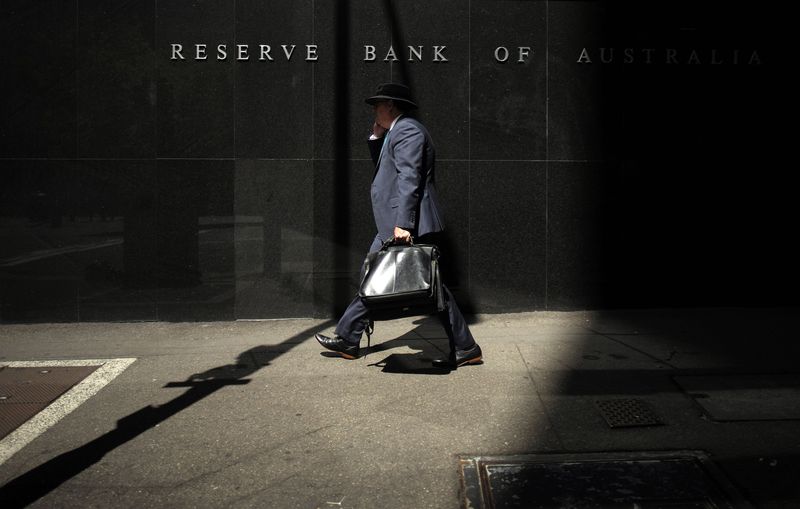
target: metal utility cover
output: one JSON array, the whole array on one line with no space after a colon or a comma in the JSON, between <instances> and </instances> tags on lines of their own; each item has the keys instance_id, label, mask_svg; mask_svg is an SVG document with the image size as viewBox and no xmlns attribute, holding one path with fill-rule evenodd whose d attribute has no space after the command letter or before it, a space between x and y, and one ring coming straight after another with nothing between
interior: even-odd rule
<instances>
[{"instance_id":1,"label":"metal utility cover","mask_svg":"<svg viewBox=\"0 0 800 509\"><path fill-rule=\"evenodd\" d=\"M47 367L34 368L0 367L0 439L6 436L50 404L97 369L97 365L89 366Z\"/></svg>"},{"instance_id":2,"label":"metal utility cover","mask_svg":"<svg viewBox=\"0 0 800 509\"><path fill-rule=\"evenodd\" d=\"M717 468L700 451L678 451L645 453L602 453L481 457L460 457L460 471L462 484L463 506L476 509L545 508L573 507L577 508L702 509L726 509L751 507Z\"/></svg>"},{"instance_id":3,"label":"metal utility cover","mask_svg":"<svg viewBox=\"0 0 800 509\"><path fill-rule=\"evenodd\" d=\"M100 366L94 365L88 366L57 366L35 367L0 367L0 385L48 384L72 387L97 369Z\"/></svg>"},{"instance_id":4,"label":"metal utility cover","mask_svg":"<svg viewBox=\"0 0 800 509\"><path fill-rule=\"evenodd\" d=\"M679 386L701 406L711 419L719 421L796 420L800 420L800 374L740 374L738 375L717 375L677 376L673 378Z\"/></svg>"},{"instance_id":5,"label":"metal utility cover","mask_svg":"<svg viewBox=\"0 0 800 509\"><path fill-rule=\"evenodd\" d=\"M607 423L611 428L651 426L662 425L663 421L657 416L650 406L645 401L638 399L611 399L594 401L596 406Z\"/></svg>"},{"instance_id":6,"label":"metal utility cover","mask_svg":"<svg viewBox=\"0 0 800 509\"><path fill-rule=\"evenodd\" d=\"M32 417L47 407L49 403L17 403L13 404L8 404L0 405L0 439L4 438Z\"/></svg>"}]
</instances>

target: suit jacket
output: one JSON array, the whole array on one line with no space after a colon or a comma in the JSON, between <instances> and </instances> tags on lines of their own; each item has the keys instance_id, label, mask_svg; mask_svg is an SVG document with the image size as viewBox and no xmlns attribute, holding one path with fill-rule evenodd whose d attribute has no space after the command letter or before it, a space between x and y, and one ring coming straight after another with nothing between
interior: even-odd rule
<instances>
[{"instance_id":1,"label":"suit jacket","mask_svg":"<svg viewBox=\"0 0 800 509\"><path fill-rule=\"evenodd\" d=\"M379 237L385 240L393 236L395 226L410 230L415 237L444 230L444 225L435 186L435 151L430 135L425 127L418 120L408 117L400 117L392 129L381 139L369 141L370 150L376 169L371 188L371 197L375 221Z\"/></svg>"}]
</instances>

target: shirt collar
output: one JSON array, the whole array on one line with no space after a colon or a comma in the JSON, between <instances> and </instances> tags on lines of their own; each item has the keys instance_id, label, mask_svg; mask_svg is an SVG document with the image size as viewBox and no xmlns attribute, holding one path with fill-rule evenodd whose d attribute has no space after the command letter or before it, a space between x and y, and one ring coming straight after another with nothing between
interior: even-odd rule
<instances>
[{"instance_id":1,"label":"shirt collar","mask_svg":"<svg viewBox=\"0 0 800 509\"><path fill-rule=\"evenodd\" d=\"M389 129L390 132L401 117L402 118L403 115L401 115L394 119L394 120L391 125Z\"/></svg>"}]
</instances>

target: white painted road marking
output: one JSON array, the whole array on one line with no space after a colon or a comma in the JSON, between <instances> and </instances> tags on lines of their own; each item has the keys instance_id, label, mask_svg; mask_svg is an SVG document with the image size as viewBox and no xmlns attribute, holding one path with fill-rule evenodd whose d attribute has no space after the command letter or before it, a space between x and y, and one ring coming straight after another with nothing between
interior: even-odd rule
<instances>
[{"instance_id":1,"label":"white painted road marking","mask_svg":"<svg viewBox=\"0 0 800 509\"><path fill-rule=\"evenodd\" d=\"M109 359L59 360L53 361L22 361L0 362L0 366L13 368L36 367L100 366L97 370L66 392L33 417L0 441L0 465L83 403L91 397L120 374L137 359L134 358Z\"/></svg>"}]
</instances>

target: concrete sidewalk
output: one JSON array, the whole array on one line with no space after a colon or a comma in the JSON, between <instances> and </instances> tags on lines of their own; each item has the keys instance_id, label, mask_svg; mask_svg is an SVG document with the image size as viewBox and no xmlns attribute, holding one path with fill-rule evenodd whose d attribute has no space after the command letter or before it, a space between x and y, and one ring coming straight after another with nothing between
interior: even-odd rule
<instances>
[{"instance_id":1,"label":"concrete sidewalk","mask_svg":"<svg viewBox=\"0 0 800 509\"><path fill-rule=\"evenodd\" d=\"M800 507L800 428L797 308L747 309L705 309L479 315L471 327L485 354L485 364L447 372L432 370L429 360L445 351L448 344L436 319L422 318L377 323L369 354L353 362L331 357L314 342L313 332L333 329L333 322L305 319L253 322L178 323L97 323L0 326L0 362L66 359L137 359L107 385L0 465L0 507L13 507L13 498L36 507L458 508L465 502L459 460L465 457L552 455L578 460L592 453L702 451L737 492L753 506L772 508ZM598 402L632 398L648 405L664 425L611 428L598 407ZM496 507L532 507L535 503L520 497L494 500Z\"/></svg>"}]
</instances>

